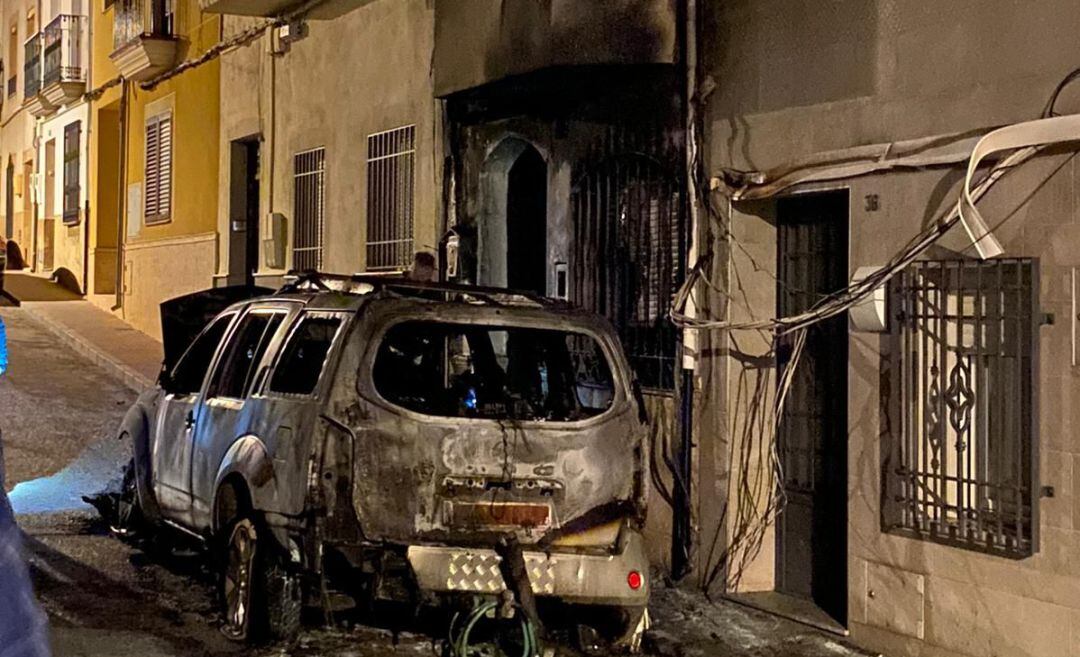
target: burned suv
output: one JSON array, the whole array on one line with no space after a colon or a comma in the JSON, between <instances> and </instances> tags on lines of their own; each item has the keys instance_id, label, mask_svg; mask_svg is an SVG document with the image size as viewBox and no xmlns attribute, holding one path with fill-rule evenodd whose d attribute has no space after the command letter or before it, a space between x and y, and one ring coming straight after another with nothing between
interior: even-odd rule
<instances>
[{"instance_id":1,"label":"burned suv","mask_svg":"<svg viewBox=\"0 0 1080 657\"><path fill-rule=\"evenodd\" d=\"M486 599L526 603L546 623L591 623L597 632L633 644L647 622L648 566L641 533L647 484L644 412L616 334L604 319L552 301L506 291L373 278L306 274L274 294L236 302L212 318L192 339L183 328L204 325L198 295L188 298L165 324L167 360L158 387L143 394L126 416L122 430L135 446L131 483L142 516L155 526L168 525L203 540L220 557L226 633L234 638L287 637L298 629L301 605L330 606L389 598L421 604L467 604Z\"/></svg>"}]
</instances>

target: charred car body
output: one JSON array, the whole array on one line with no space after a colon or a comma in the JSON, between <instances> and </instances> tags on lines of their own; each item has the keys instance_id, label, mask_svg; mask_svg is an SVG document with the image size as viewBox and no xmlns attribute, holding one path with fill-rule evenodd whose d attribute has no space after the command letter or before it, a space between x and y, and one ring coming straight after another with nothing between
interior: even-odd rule
<instances>
[{"instance_id":1,"label":"charred car body","mask_svg":"<svg viewBox=\"0 0 1080 657\"><path fill-rule=\"evenodd\" d=\"M170 344L159 387L143 394L124 419L123 437L133 440L135 456L131 482L143 518L199 536L221 556L227 633L240 640L260 631L278 639L296 631L303 600L326 606L338 597L408 599L418 603L500 596L526 585L542 614L582 619L579 609L593 610L598 631L632 644L647 621L648 569L641 532L647 477L643 410L615 332L603 318L549 301L503 291L409 282L309 274L271 295L231 304L192 338L192 327L204 325L198 296L188 298L165 324L166 342L190 343L183 352ZM522 582L507 582L503 545L516 545Z\"/></svg>"}]
</instances>

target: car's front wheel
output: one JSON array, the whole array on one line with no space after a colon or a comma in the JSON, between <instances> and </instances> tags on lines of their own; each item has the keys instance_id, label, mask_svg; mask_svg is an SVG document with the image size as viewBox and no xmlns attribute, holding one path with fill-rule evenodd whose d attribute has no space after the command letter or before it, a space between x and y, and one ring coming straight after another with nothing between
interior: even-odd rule
<instances>
[{"instance_id":1,"label":"car's front wheel","mask_svg":"<svg viewBox=\"0 0 1080 657\"><path fill-rule=\"evenodd\" d=\"M243 516L232 522L225 536L222 558L221 597L224 608L223 633L231 639L239 641L292 641L299 631L302 601L299 577L287 568L266 530L250 516Z\"/></svg>"}]
</instances>

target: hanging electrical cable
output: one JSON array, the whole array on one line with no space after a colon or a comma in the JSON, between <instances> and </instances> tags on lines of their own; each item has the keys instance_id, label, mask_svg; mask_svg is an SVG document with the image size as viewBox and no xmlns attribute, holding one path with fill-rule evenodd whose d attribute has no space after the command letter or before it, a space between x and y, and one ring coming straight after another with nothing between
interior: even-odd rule
<instances>
[{"instance_id":1,"label":"hanging electrical cable","mask_svg":"<svg viewBox=\"0 0 1080 657\"><path fill-rule=\"evenodd\" d=\"M842 314L881 288L960 222L980 257L993 257L1002 251L974 205L1002 178L1051 144L1080 141L1080 115L1058 116L1055 103L1065 86L1080 78L1080 68L1057 85L1039 120L1006 126L981 135L961 161L950 151L972 139L972 133L908 142L899 157L890 147L845 153L852 159L834 163L818 156L767 174L725 172L718 189L730 204L736 198L763 198L806 181L863 175L893 168L922 168L967 161L966 173L959 200L889 259L888 263L871 275L823 298L807 311L790 316L762 319L752 317L746 321L706 318L701 311L702 305L691 301L694 290L705 289L718 293L728 307L734 298L729 291L708 277L714 254L711 249L699 259L675 295L669 312L672 322L683 329L719 331L733 339L733 331L758 331L772 346L770 351L741 368L729 411L737 419L730 445L729 494L706 557L701 585L707 592L722 580L724 591L736 590L748 566L758 557L769 530L784 507L783 466L777 439L788 395L799 363L808 330L820 322ZM756 262L730 231L730 219L720 212L712 195L701 200L719 234L720 243L744 252L757 271L770 272ZM794 349L773 387L777 346L780 339L793 340ZM984 159L1008 152L977 180L977 174ZM946 151L929 152L943 144ZM772 393L774 404L766 403Z\"/></svg>"}]
</instances>

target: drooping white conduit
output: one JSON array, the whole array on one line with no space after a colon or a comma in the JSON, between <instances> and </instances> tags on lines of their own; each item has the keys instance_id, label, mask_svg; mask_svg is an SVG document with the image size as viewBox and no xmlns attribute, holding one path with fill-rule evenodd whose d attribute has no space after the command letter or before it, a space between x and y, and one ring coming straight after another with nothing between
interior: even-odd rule
<instances>
[{"instance_id":1,"label":"drooping white conduit","mask_svg":"<svg viewBox=\"0 0 1080 657\"><path fill-rule=\"evenodd\" d=\"M981 258L993 257L1002 254L1002 249L974 204L1002 177L1049 145L1080 141L1080 115L1073 114L1033 120L996 129L979 138L962 159L955 159L955 150L972 142L971 136L958 135L885 145L861 147L833 154L841 156L829 161L822 155L768 172L752 173L727 171L722 178L714 179L712 186L733 201L771 197L795 185L810 182L845 179L896 168L919 168L968 161L967 174L957 203L947 215L916 236L883 267L873 274L824 299L811 310L788 317L740 322L689 316L682 311L698 280L702 279L705 259L692 271L676 296L670 315L675 324L687 329L710 330L756 329L785 334L801 329L844 312L867 297L897 274L958 223L962 222ZM976 181L979 166L992 155L1008 152L984 176Z\"/></svg>"}]
</instances>

